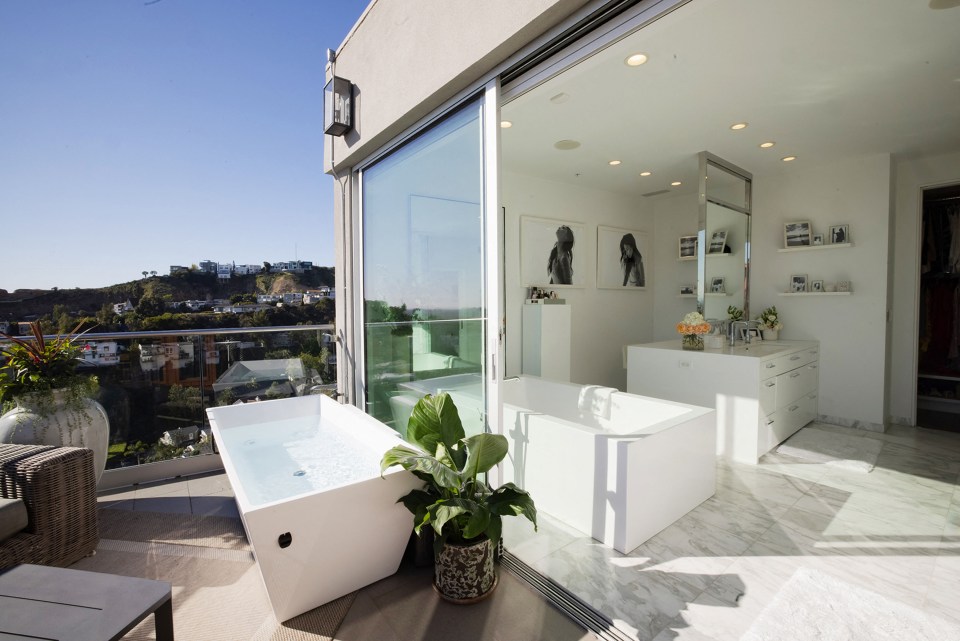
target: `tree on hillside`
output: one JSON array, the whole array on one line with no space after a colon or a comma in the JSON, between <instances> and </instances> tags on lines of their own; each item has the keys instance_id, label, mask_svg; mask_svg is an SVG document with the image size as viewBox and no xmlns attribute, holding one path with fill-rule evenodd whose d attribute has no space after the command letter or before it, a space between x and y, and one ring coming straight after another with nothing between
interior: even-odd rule
<instances>
[{"instance_id":1,"label":"tree on hillside","mask_svg":"<svg viewBox=\"0 0 960 641\"><path fill-rule=\"evenodd\" d=\"M264 260L263 265L262 272L264 273L268 273L271 271L271 267L272 267L270 263Z\"/></svg>"},{"instance_id":2,"label":"tree on hillside","mask_svg":"<svg viewBox=\"0 0 960 641\"><path fill-rule=\"evenodd\" d=\"M157 276L157 272L155 270L150 272L151 276L155 277Z\"/></svg>"},{"instance_id":3,"label":"tree on hillside","mask_svg":"<svg viewBox=\"0 0 960 641\"><path fill-rule=\"evenodd\" d=\"M142 317L149 317L162 315L165 310L165 304L163 299L158 296L149 294L145 294L140 300L136 308L137 314Z\"/></svg>"}]
</instances>

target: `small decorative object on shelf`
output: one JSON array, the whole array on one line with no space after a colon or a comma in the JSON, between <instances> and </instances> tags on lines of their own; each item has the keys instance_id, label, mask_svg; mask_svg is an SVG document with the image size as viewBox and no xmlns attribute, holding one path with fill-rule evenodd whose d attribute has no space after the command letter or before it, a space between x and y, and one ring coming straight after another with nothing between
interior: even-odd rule
<instances>
[{"instance_id":1,"label":"small decorative object on shelf","mask_svg":"<svg viewBox=\"0 0 960 641\"><path fill-rule=\"evenodd\" d=\"M850 242L849 229L849 225L840 225L832 226L829 228L830 240L830 244L845 244Z\"/></svg>"},{"instance_id":2,"label":"small decorative object on shelf","mask_svg":"<svg viewBox=\"0 0 960 641\"><path fill-rule=\"evenodd\" d=\"M847 292L851 291L851 286L850 281L838 281L836 287L837 292Z\"/></svg>"},{"instance_id":3,"label":"small decorative object on shelf","mask_svg":"<svg viewBox=\"0 0 960 641\"><path fill-rule=\"evenodd\" d=\"M703 335L711 331L712 327L699 312L692 312L685 315L684 320L677 324L676 329L682 336L682 348L686 350L691 350L702 351L704 348L704 342Z\"/></svg>"},{"instance_id":4,"label":"small decorative object on shelf","mask_svg":"<svg viewBox=\"0 0 960 641\"><path fill-rule=\"evenodd\" d=\"M784 327L780 321L778 312L775 306L763 310L758 318L764 340L777 340L779 331Z\"/></svg>"}]
</instances>

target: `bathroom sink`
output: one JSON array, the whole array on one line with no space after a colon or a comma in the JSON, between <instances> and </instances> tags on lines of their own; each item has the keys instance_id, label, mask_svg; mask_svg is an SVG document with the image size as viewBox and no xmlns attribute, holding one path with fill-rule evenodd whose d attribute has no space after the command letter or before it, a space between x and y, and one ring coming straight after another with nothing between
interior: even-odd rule
<instances>
[{"instance_id":1,"label":"bathroom sink","mask_svg":"<svg viewBox=\"0 0 960 641\"><path fill-rule=\"evenodd\" d=\"M749 356L762 357L774 354L782 351L788 346L774 342L764 342L745 344L739 344L733 347L729 348L731 354Z\"/></svg>"}]
</instances>

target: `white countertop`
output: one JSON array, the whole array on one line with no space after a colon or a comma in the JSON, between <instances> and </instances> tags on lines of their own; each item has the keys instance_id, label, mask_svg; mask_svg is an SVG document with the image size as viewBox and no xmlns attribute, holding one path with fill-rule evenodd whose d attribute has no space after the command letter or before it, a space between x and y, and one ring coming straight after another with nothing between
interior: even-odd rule
<instances>
[{"instance_id":1,"label":"white countertop","mask_svg":"<svg viewBox=\"0 0 960 641\"><path fill-rule=\"evenodd\" d=\"M643 348L682 351L692 354L731 356L765 359L778 357L801 349L819 346L818 341L785 340L770 341L754 340L748 344L739 341L732 347L728 345L725 338L723 348L714 349L706 348L702 351L696 350L683 350L680 336L675 339L665 341L627 345L630 348Z\"/></svg>"}]
</instances>

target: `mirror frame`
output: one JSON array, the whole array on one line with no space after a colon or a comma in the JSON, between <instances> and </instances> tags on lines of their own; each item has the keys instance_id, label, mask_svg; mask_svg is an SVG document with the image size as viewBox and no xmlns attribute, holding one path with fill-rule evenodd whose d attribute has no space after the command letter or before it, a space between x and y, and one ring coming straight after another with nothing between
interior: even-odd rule
<instances>
[{"instance_id":1,"label":"mirror frame","mask_svg":"<svg viewBox=\"0 0 960 641\"><path fill-rule=\"evenodd\" d=\"M750 319L749 309L752 218L752 173L745 170L707 151L703 151L698 154L699 160L699 176L698 199L699 214L698 222L697 273L697 308L701 315L705 313L707 225L707 206L709 202L746 215L746 225L744 245L743 298L744 319ZM742 179L745 185L744 206L737 205L717 198L710 198L707 193L707 172L710 165Z\"/></svg>"}]
</instances>

